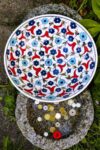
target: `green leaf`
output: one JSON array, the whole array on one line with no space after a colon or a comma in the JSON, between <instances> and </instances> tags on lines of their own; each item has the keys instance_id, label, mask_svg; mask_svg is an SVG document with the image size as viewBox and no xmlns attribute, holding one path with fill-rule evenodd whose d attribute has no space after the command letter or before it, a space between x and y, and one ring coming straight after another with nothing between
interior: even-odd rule
<instances>
[{"instance_id":1,"label":"green leaf","mask_svg":"<svg viewBox=\"0 0 100 150\"><path fill-rule=\"evenodd\" d=\"M97 86L98 83L100 86L100 71L97 71L96 76L95 74L94 82Z\"/></svg>"},{"instance_id":2,"label":"green leaf","mask_svg":"<svg viewBox=\"0 0 100 150\"><path fill-rule=\"evenodd\" d=\"M100 0L92 0L92 8L94 12L98 17L100 20Z\"/></svg>"},{"instance_id":3,"label":"green leaf","mask_svg":"<svg viewBox=\"0 0 100 150\"><path fill-rule=\"evenodd\" d=\"M100 30L100 27L92 27L94 28L89 28L88 30L93 37L94 37L99 34Z\"/></svg>"},{"instance_id":4,"label":"green leaf","mask_svg":"<svg viewBox=\"0 0 100 150\"><path fill-rule=\"evenodd\" d=\"M81 22L80 23L88 29L88 28L99 27L100 27L100 24L97 22L93 20L89 19L83 19L79 21Z\"/></svg>"},{"instance_id":5,"label":"green leaf","mask_svg":"<svg viewBox=\"0 0 100 150\"><path fill-rule=\"evenodd\" d=\"M99 35L96 42L97 47L100 48L100 33Z\"/></svg>"},{"instance_id":6,"label":"green leaf","mask_svg":"<svg viewBox=\"0 0 100 150\"><path fill-rule=\"evenodd\" d=\"M86 138L84 138L81 142L84 144L88 143L87 142Z\"/></svg>"}]
</instances>

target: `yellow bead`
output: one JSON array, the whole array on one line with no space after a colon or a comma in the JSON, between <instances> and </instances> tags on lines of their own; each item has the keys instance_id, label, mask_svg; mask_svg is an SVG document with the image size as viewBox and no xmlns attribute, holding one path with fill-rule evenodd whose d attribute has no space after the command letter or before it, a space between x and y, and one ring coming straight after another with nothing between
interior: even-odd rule
<instances>
[{"instance_id":1,"label":"yellow bead","mask_svg":"<svg viewBox=\"0 0 100 150\"><path fill-rule=\"evenodd\" d=\"M50 121L55 121L55 113L51 114L50 115Z\"/></svg>"},{"instance_id":2,"label":"yellow bead","mask_svg":"<svg viewBox=\"0 0 100 150\"><path fill-rule=\"evenodd\" d=\"M38 106L38 109L42 110L40 109L42 109L42 105L40 103Z\"/></svg>"},{"instance_id":3,"label":"yellow bead","mask_svg":"<svg viewBox=\"0 0 100 150\"><path fill-rule=\"evenodd\" d=\"M44 116L45 120L49 120L50 118L50 114L45 114Z\"/></svg>"},{"instance_id":4,"label":"yellow bead","mask_svg":"<svg viewBox=\"0 0 100 150\"><path fill-rule=\"evenodd\" d=\"M56 128L54 127L50 127L50 131L51 133L55 132Z\"/></svg>"},{"instance_id":5,"label":"yellow bead","mask_svg":"<svg viewBox=\"0 0 100 150\"><path fill-rule=\"evenodd\" d=\"M54 110L54 106L50 105L48 105L48 109L49 111L53 111Z\"/></svg>"}]
</instances>

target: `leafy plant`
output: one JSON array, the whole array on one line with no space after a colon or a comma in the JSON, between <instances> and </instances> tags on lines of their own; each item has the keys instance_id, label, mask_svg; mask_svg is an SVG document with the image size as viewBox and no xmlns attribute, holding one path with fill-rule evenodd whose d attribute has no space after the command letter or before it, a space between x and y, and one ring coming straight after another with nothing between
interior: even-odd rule
<instances>
[{"instance_id":1,"label":"leafy plant","mask_svg":"<svg viewBox=\"0 0 100 150\"><path fill-rule=\"evenodd\" d=\"M12 142L12 141L9 136L5 136L3 139L3 150L23 150L23 142L19 140L17 141L15 142L17 143Z\"/></svg>"},{"instance_id":2,"label":"leafy plant","mask_svg":"<svg viewBox=\"0 0 100 150\"><path fill-rule=\"evenodd\" d=\"M83 19L80 21L81 25L82 23L84 27L85 26L94 38L96 38L96 43L98 48L100 48L100 19L99 21L100 17L100 0L92 0L91 3L92 1L92 6L93 12L97 15L98 19L99 20L95 21L90 19Z\"/></svg>"}]
</instances>

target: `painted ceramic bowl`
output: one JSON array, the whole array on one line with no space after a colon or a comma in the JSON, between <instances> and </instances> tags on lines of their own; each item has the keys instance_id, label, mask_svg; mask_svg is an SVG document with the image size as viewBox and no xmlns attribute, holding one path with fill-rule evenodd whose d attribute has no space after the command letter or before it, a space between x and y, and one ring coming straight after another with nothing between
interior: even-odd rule
<instances>
[{"instance_id":1,"label":"painted ceramic bowl","mask_svg":"<svg viewBox=\"0 0 100 150\"><path fill-rule=\"evenodd\" d=\"M43 15L32 18L26 21L19 26L11 35L7 43L5 48L4 59L4 63L7 75L15 87L22 93L26 96L35 100L43 101L48 102L55 102L67 100L74 97L79 94L88 86L92 79L95 73L97 65L97 52L95 44L91 36L85 28L77 22L67 17L61 15L51 14Z\"/></svg>"}]
</instances>

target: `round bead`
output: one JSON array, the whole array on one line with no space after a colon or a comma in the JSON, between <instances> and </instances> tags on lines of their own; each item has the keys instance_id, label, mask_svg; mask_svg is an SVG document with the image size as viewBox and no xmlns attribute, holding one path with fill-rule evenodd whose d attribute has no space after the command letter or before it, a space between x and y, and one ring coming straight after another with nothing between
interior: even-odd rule
<instances>
[{"instance_id":1,"label":"round bead","mask_svg":"<svg viewBox=\"0 0 100 150\"><path fill-rule=\"evenodd\" d=\"M38 109L42 110L40 109L42 109L42 105L40 103L38 106Z\"/></svg>"},{"instance_id":2,"label":"round bead","mask_svg":"<svg viewBox=\"0 0 100 150\"><path fill-rule=\"evenodd\" d=\"M38 100L35 100L35 103L36 105L40 103L39 102Z\"/></svg>"},{"instance_id":3,"label":"round bead","mask_svg":"<svg viewBox=\"0 0 100 150\"><path fill-rule=\"evenodd\" d=\"M58 122L56 122L55 125L56 127L60 127L60 123Z\"/></svg>"},{"instance_id":4,"label":"round bead","mask_svg":"<svg viewBox=\"0 0 100 150\"><path fill-rule=\"evenodd\" d=\"M60 113L56 113L55 117L56 119L60 119L61 118L61 114Z\"/></svg>"},{"instance_id":5,"label":"round bead","mask_svg":"<svg viewBox=\"0 0 100 150\"><path fill-rule=\"evenodd\" d=\"M50 127L50 131L51 133L55 132L56 128L54 127Z\"/></svg>"},{"instance_id":6,"label":"round bead","mask_svg":"<svg viewBox=\"0 0 100 150\"><path fill-rule=\"evenodd\" d=\"M73 102L72 107L75 108L76 106L75 102L74 104Z\"/></svg>"},{"instance_id":7,"label":"round bead","mask_svg":"<svg viewBox=\"0 0 100 150\"><path fill-rule=\"evenodd\" d=\"M76 103L76 107L80 108L81 106L81 104L80 103Z\"/></svg>"},{"instance_id":8,"label":"round bead","mask_svg":"<svg viewBox=\"0 0 100 150\"><path fill-rule=\"evenodd\" d=\"M45 120L49 120L50 118L50 114L45 114L44 116Z\"/></svg>"},{"instance_id":9,"label":"round bead","mask_svg":"<svg viewBox=\"0 0 100 150\"><path fill-rule=\"evenodd\" d=\"M39 117L38 116L37 121L41 122L43 120L41 119L43 118Z\"/></svg>"},{"instance_id":10,"label":"round bead","mask_svg":"<svg viewBox=\"0 0 100 150\"><path fill-rule=\"evenodd\" d=\"M71 116L75 116L76 114L76 113L75 109L71 109L69 112L70 117Z\"/></svg>"},{"instance_id":11,"label":"round bead","mask_svg":"<svg viewBox=\"0 0 100 150\"><path fill-rule=\"evenodd\" d=\"M44 111L48 110L48 106L44 105L43 108L43 110L46 110Z\"/></svg>"},{"instance_id":12,"label":"round bead","mask_svg":"<svg viewBox=\"0 0 100 150\"><path fill-rule=\"evenodd\" d=\"M63 119L68 120L68 116L67 115L63 117L65 118Z\"/></svg>"},{"instance_id":13,"label":"round bead","mask_svg":"<svg viewBox=\"0 0 100 150\"><path fill-rule=\"evenodd\" d=\"M44 136L47 137L48 136L48 132L44 132Z\"/></svg>"},{"instance_id":14,"label":"round bead","mask_svg":"<svg viewBox=\"0 0 100 150\"><path fill-rule=\"evenodd\" d=\"M68 105L71 105L75 102L73 100L68 100Z\"/></svg>"},{"instance_id":15,"label":"round bead","mask_svg":"<svg viewBox=\"0 0 100 150\"><path fill-rule=\"evenodd\" d=\"M54 106L50 105L48 105L48 109L49 111L53 111L54 110Z\"/></svg>"}]
</instances>

